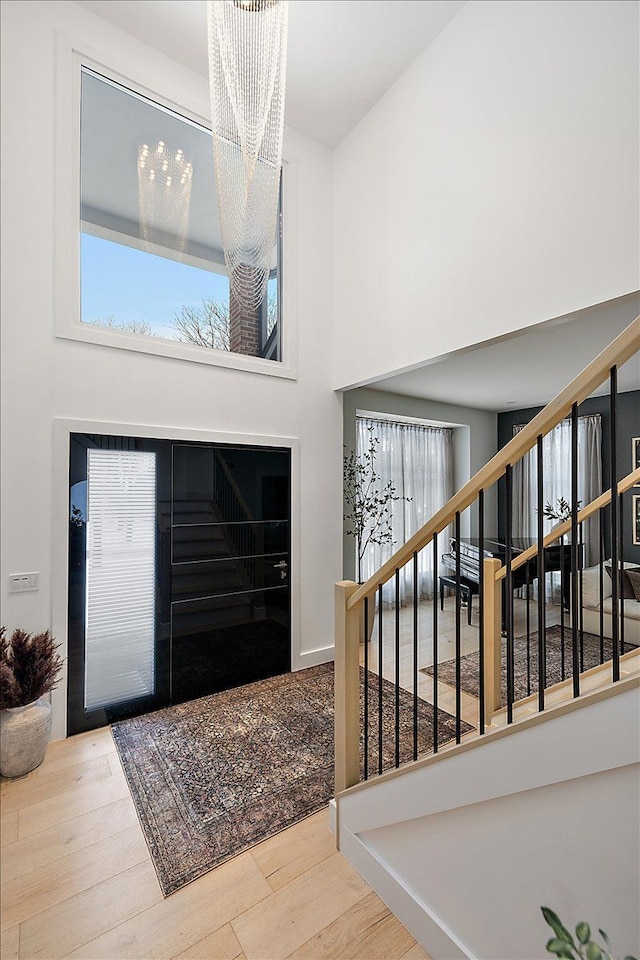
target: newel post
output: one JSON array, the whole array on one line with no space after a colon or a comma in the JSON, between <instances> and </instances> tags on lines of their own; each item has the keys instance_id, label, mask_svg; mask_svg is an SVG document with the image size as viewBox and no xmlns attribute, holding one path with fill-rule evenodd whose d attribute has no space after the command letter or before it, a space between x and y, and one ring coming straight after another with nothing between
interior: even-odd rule
<instances>
[{"instance_id":1,"label":"newel post","mask_svg":"<svg viewBox=\"0 0 640 960\"><path fill-rule=\"evenodd\" d=\"M340 581L335 585L335 791L336 795L359 781L360 760L359 755L360 725L359 714L360 685L359 670L359 640L360 608L347 610L347 602L359 587L353 581Z\"/></svg>"},{"instance_id":2,"label":"newel post","mask_svg":"<svg viewBox=\"0 0 640 960\"><path fill-rule=\"evenodd\" d=\"M493 713L501 707L501 637L502 615L502 580L496 580L497 573L501 568L500 560L493 558L485 558L483 573L484 592L483 599L484 635L484 680L485 702L485 722L488 727Z\"/></svg>"}]
</instances>

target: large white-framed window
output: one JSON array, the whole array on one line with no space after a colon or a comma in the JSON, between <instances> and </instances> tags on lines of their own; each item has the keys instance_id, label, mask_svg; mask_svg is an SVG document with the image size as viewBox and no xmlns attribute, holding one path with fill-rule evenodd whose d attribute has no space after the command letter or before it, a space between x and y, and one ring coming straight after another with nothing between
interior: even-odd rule
<instances>
[{"instance_id":1,"label":"large white-framed window","mask_svg":"<svg viewBox=\"0 0 640 960\"><path fill-rule=\"evenodd\" d=\"M392 542L382 544L370 543L363 554L360 575L363 582L373 575L392 554L427 522L451 497L454 491L453 429L445 426L357 414L356 422L356 453L364 463L372 438L375 443L373 469L378 478L374 486L379 491L391 482L398 498L389 504L389 527ZM417 588L419 599L433 598L437 571L433 570L433 551L423 550L418 555ZM413 565L407 563L399 573L399 598L402 606L410 602L413 595ZM395 601L395 584L390 580L383 588L383 601ZM441 544L448 543L449 527L438 535ZM371 475L367 472L365 483Z\"/></svg>"},{"instance_id":2,"label":"large white-framed window","mask_svg":"<svg viewBox=\"0 0 640 960\"><path fill-rule=\"evenodd\" d=\"M285 162L277 229L274 235L273 273L262 309L254 317L243 316L230 296L219 229L206 79L197 95L180 97L180 83L168 97L167 82L161 75L153 78L106 64L97 51L82 51L70 38L58 37L58 69L57 216L60 240L56 250L56 336L287 378L296 378L295 287L283 290L281 265L292 253L287 275L295 280L295 163Z\"/></svg>"}]
</instances>

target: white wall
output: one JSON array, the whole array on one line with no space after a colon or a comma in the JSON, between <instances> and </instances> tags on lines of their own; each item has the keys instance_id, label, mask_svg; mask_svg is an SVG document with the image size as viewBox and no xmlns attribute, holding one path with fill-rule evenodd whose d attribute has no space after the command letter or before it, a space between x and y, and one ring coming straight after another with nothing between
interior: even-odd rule
<instances>
[{"instance_id":1,"label":"white wall","mask_svg":"<svg viewBox=\"0 0 640 960\"><path fill-rule=\"evenodd\" d=\"M638 3L620 0L472 0L456 16L336 150L334 172L334 289L335 385L341 387L357 385L388 372L634 291L639 286L638 133Z\"/></svg>"},{"instance_id":2,"label":"white wall","mask_svg":"<svg viewBox=\"0 0 640 960\"><path fill-rule=\"evenodd\" d=\"M66 242L54 219L55 50L56 30L69 35L118 63L133 63L149 77L174 84L176 103L207 99L206 81L70 2L8 2L2 4L3 131L2 144L2 269L2 622L35 630L51 625L53 607L63 602L65 572L60 570L60 542L51 535L54 525L64 536L64 459L60 462L60 437L53 424L57 417L146 426L146 435L189 435L195 430L299 439L299 573L293 572L294 607L299 611L292 651L294 669L331 658L333 639L333 583L341 576L341 401L330 389L330 335L324 334L330 309L331 249L331 154L291 129L286 132L285 153L297 168L296 258L298 345L298 377L295 381L56 338L54 326L54 256L58 244ZM40 592L8 596L8 575L24 571L40 571ZM55 735L64 735L64 693L54 695ZM62 144L61 163L72 163L71 142ZM57 627L57 638L65 644L64 629Z\"/></svg>"},{"instance_id":3,"label":"white wall","mask_svg":"<svg viewBox=\"0 0 640 960\"><path fill-rule=\"evenodd\" d=\"M610 935L615 956L634 954L639 944L640 861L639 690L637 685L559 715L546 714L516 731L502 731L422 767L346 795L338 801L339 847L432 956L442 959L465 957L498 960L530 960L545 957L545 944L552 935L540 912L541 905L552 907L572 930L581 919L589 923L595 933L600 926Z\"/></svg>"}]
</instances>

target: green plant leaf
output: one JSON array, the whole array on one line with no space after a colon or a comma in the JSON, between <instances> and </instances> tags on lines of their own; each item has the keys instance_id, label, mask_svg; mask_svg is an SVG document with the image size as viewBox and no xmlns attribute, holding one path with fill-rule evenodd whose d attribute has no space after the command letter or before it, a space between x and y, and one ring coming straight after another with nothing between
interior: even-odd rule
<instances>
[{"instance_id":1,"label":"green plant leaf","mask_svg":"<svg viewBox=\"0 0 640 960\"><path fill-rule=\"evenodd\" d=\"M581 945L582 944L586 944L590 939L591 934L589 925L585 922L581 922L576 925L576 935Z\"/></svg>"},{"instance_id":2,"label":"green plant leaf","mask_svg":"<svg viewBox=\"0 0 640 960\"><path fill-rule=\"evenodd\" d=\"M551 938L546 945L546 950L560 958L565 958L565 960L575 960L574 953L571 947L567 943L566 941L556 938Z\"/></svg>"},{"instance_id":3,"label":"green plant leaf","mask_svg":"<svg viewBox=\"0 0 640 960\"><path fill-rule=\"evenodd\" d=\"M599 945L593 941L589 941L586 946L586 954L587 960L604 960L604 955Z\"/></svg>"},{"instance_id":4,"label":"green plant leaf","mask_svg":"<svg viewBox=\"0 0 640 960\"><path fill-rule=\"evenodd\" d=\"M626 956L622 959L625 960L637 960L637 958L629 956ZM600 932L602 932L601 930Z\"/></svg>"},{"instance_id":5,"label":"green plant leaf","mask_svg":"<svg viewBox=\"0 0 640 960\"><path fill-rule=\"evenodd\" d=\"M610 953L611 950L611 944L608 936L604 930L600 929L599 928L599 933L603 940Z\"/></svg>"},{"instance_id":6,"label":"green plant leaf","mask_svg":"<svg viewBox=\"0 0 640 960\"><path fill-rule=\"evenodd\" d=\"M562 940L566 943L575 948L575 944L571 935L567 929L563 925L555 912L547 907L541 906L541 910L545 920L553 930L559 940Z\"/></svg>"}]
</instances>

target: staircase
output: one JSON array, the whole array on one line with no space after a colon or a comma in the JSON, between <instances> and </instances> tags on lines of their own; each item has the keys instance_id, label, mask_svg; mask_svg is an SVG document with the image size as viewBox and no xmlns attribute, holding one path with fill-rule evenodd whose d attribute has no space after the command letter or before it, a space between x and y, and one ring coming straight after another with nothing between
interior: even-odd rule
<instances>
[{"instance_id":1,"label":"staircase","mask_svg":"<svg viewBox=\"0 0 640 960\"><path fill-rule=\"evenodd\" d=\"M523 960L544 956L547 931L539 907L547 904L570 924L585 920L608 931L619 951L638 951L640 886L640 778L640 649L625 642L625 603L623 596L623 524L628 523L630 490L640 483L640 468L619 479L616 429L610 431L608 490L582 508L577 499L577 455L572 456L571 517L544 534L542 437L569 416L576 450L579 404L608 379L611 424L616 423L617 369L640 350L639 317L474 477L364 585L343 581L336 585L336 695L334 824L338 846L435 960L448 957ZM416 590L410 615L412 638L401 654L399 593L392 613L384 610L382 587L407 565L417 566L420 550L433 550L434 570L438 571L438 535L451 525L455 533L455 613L450 654L438 620L437 602L419 604ZM484 495L497 482L504 486L505 530L513 531L513 467L533 449L538 455L538 541L516 556L508 542L504 564L486 554ZM601 623L596 666L582 670L586 647L593 651L594 639L582 629L583 571L581 548L585 522L596 519L599 529L598 569L611 565L612 636L605 640ZM561 604L562 670L560 681L546 681L549 661L547 618L554 615L546 594L545 549L557 543L570 554L567 622ZM469 690L469 629L462 613L460 535L462 513L472 508L480 547L479 621L471 644L478 664L474 688ZM514 574L532 562L538 597L526 600L527 654L539 677L526 698L518 698L515 613ZM431 752L427 754L421 730L428 722ZM600 602L602 609L606 574L600 573ZM445 673L440 664L453 655L452 665ZM428 682L423 664L433 659Z\"/></svg>"}]
</instances>

